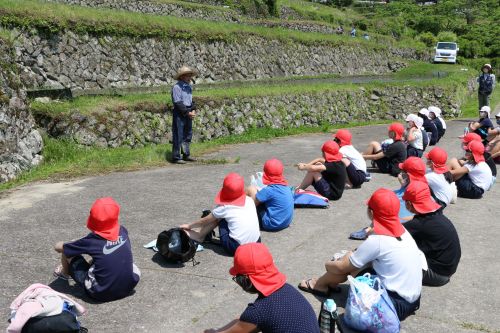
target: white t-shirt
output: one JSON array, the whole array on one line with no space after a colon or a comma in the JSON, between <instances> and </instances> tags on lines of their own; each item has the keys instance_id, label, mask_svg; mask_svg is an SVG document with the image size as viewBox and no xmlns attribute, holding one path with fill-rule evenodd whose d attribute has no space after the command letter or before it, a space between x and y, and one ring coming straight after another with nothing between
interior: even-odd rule
<instances>
[{"instance_id":1,"label":"white t-shirt","mask_svg":"<svg viewBox=\"0 0 500 333\"><path fill-rule=\"evenodd\" d=\"M429 186L437 199L438 199L448 206L453 198L453 186L456 186L452 183L448 183L443 174L438 174L434 172L430 172L425 175L428 182Z\"/></svg>"},{"instance_id":2,"label":"white t-shirt","mask_svg":"<svg viewBox=\"0 0 500 333\"><path fill-rule=\"evenodd\" d=\"M229 236L238 242L240 245L248 243L257 242L260 236L259 224L256 209L255 203L250 197L246 196L245 205L243 206L227 205L221 205L214 208L212 212L213 216L218 219L224 219L227 221L229 230Z\"/></svg>"},{"instance_id":3,"label":"white t-shirt","mask_svg":"<svg viewBox=\"0 0 500 333\"><path fill-rule=\"evenodd\" d=\"M362 156L356 149L354 146L350 145L346 145L341 147L339 151L343 154L343 156L350 160L351 162L357 170L360 170L366 173L367 166L365 160Z\"/></svg>"},{"instance_id":4,"label":"white t-shirt","mask_svg":"<svg viewBox=\"0 0 500 333\"><path fill-rule=\"evenodd\" d=\"M410 142L408 139L409 131L408 129L405 133L406 142L407 141L409 145L417 149L422 150L423 150L423 134L421 130L418 129L413 132L413 136L416 138Z\"/></svg>"},{"instance_id":5,"label":"white t-shirt","mask_svg":"<svg viewBox=\"0 0 500 333\"><path fill-rule=\"evenodd\" d=\"M396 293L407 301L411 303L417 300L421 293L422 287L422 269L427 269L425 256L418 248L414 240L407 230L405 231L400 241L393 237L373 234L368 237L357 249L351 256L350 260L353 266L360 268L370 263L376 272L385 288Z\"/></svg>"},{"instance_id":6,"label":"white t-shirt","mask_svg":"<svg viewBox=\"0 0 500 333\"><path fill-rule=\"evenodd\" d=\"M469 176L473 183L477 186L481 188L485 191L489 190L493 182L493 178L491 170L486 162L481 162L477 164L467 163L463 166L469 170Z\"/></svg>"}]
</instances>

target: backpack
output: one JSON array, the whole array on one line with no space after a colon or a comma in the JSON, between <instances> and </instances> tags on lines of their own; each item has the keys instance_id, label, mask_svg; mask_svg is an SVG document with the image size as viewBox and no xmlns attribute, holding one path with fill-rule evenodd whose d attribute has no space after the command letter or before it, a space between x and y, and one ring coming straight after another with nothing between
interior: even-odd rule
<instances>
[{"instance_id":1,"label":"backpack","mask_svg":"<svg viewBox=\"0 0 500 333\"><path fill-rule=\"evenodd\" d=\"M63 310L60 314L52 316L39 316L30 318L25 324L22 329L21 333L81 333L88 332L87 328L82 327L78 321L76 315L72 312L67 310Z\"/></svg>"},{"instance_id":2,"label":"backpack","mask_svg":"<svg viewBox=\"0 0 500 333\"><path fill-rule=\"evenodd\" d=\"M297 189L294 194L294 208L329 208L329 200L316 192L299 189Z\"/></svg>"},{"instance_id":3,"label":"backpack","mask_svg":"<svg viewBox=\"0 0 500 333\"><path fill-rule=\"evenodd\" d=\"M196 251L197 245L188 235L183 229L177 227L161 232L158 236L156 245L160 254L168 261L175 262L185 262L192 260L194 265L194 258Z\"/></svg>"},{"instance_id":4,"label":"backpack","mask_svg":"<svg viewBox=\"0 0 500 333\"><path fill-rule=\"evenodd\" d=\"M491 93L493 89L493 79L492 75L484 75L484 74L479 77L479 93L484 94L491 94Z\"/></svg>"}]
</instances>

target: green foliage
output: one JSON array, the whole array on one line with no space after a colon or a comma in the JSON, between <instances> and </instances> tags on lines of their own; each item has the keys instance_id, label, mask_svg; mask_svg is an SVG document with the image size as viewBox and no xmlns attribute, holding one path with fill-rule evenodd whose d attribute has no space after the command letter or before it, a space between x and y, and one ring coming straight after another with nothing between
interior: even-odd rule
<instances>
[{"instance_id":1,"label":"green foliage","mask_svg":"<svg viewBox=\"0 0 500 333\"><path fill-rule=\"evenodd\" d=\"M457 40L457 36L454 32L448 31L441 31L437 36L438 41L449 42L456 42Z\"/></svg>"},{"instance_id":2,"label":"green foliage","mask_svg":"<svg viewBox=\"0 0 500 333\"><path fill-rule=\"evenodd\" d=\"M438 40L431 32L424 32L417 36L417 40L421 41L422 42L428 47L432 47L436 45Z\"/></svg>"},{"instance_id":3,"label":"green foliage","mask_svg":"<svg viewBox=\"0 0 500 333\"><path fill-rule=\"evenodd\" d=\"M354 0L332 0L332 4L335 6L340 7L347 7L351 5L352 5L353 1Z\"/></svg>"}]
</instances>

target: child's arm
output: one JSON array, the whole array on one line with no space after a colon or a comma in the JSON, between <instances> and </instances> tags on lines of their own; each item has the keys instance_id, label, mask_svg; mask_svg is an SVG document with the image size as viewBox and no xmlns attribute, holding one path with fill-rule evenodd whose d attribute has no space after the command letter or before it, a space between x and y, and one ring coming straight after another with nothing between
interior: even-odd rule
<instances>
[{"instance_id":1,"label":"child's arm","mask_svg":"<svg viewBox=\"0 0 500 333\"><path fill-rule=\"evenodd\" d=\"M214 217L214 216L211 212L210 214L196 221L189 224L183 224L179 226L180 228L189 230L195 228L201 227L203 224L217 221L218 219Z\"/></svg>"},{"instance_id":2,"label":"child's arm","mask_svg":"<svg viewBox=\"0 0 500 333\"><path fill-rule=\"evenodd\" d=\"M382 151L375 154L364 154L362 155L365 160L378 160L384 157L384 152Z\"/></svg>"},{"instance_id":3,"label":"child's arm","mask_svg":"<svg viewBox=\"0 0 500 333\"><path fill-rule=\"evenodd\" d=\"M416 138L414 134L416 129L418 128L412 127L410 130L409 128L407 140L409 142L413 142Z\"/></svg>"},{"instance_id":4,"label":"child's arm","mask_svg":"<svg viewBox=\"0 0 500 333\"><path fill-rule=\"evenodd\" d=\"M309 164L299 163L297 166L299 170L302 170L314 172L318 172L325 171L326 169L326 167L320 162L318 162L314 164Z\"/></svg>"},{"instance_id":5,"label":"child's arm","mask_svg":"<svg viewBox=\"0 0 500 333\"><path fill-rule=\"evenodd\" d=\"M313 160L306 164L310 165L314 165L320 163L322 164L325 163L325 159L320 157L321 158L317 158Z\"/></svg>"}]
</instances>

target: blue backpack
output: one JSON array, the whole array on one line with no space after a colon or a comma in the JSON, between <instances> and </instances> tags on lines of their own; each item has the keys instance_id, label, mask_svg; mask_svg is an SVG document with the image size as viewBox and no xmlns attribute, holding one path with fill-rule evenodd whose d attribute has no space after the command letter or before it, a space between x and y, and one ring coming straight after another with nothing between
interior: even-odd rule
<instances>
[{"instance_id":1,"label":"blue backpack","mask_svg":"<svg viewBox=\"0 0 500 333\"><path fill-rule=\"evenodd\" d=\"M294 194L294 208L329 208L329 200L316 192L307 190L297 189Z\"/></svg>"}]
</instances>

